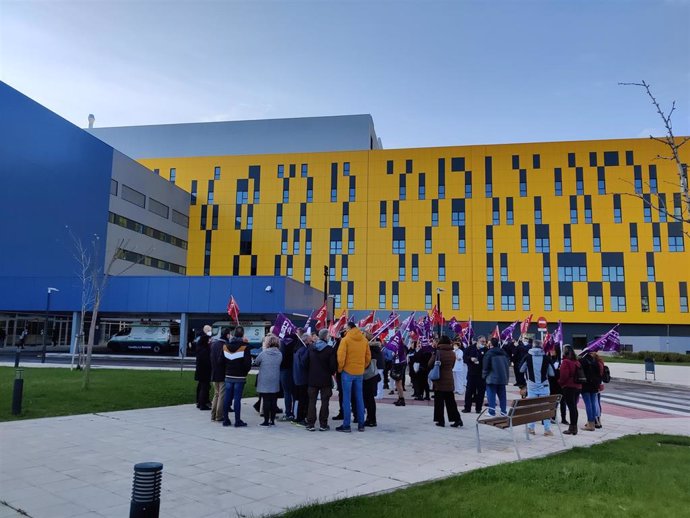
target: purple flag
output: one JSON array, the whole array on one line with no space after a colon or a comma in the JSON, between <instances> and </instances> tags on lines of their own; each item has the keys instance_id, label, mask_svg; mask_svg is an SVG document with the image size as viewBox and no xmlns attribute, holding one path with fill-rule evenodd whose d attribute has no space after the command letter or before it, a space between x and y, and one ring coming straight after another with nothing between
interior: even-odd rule
<instances>
[{"instance_id":1,"label":"purple flag","mask_svg":"<svg viewBox=\"0 0 690 518\"><path fill-rule=\"evenodd\" d=\"M589 343L587 347L582 351L581 355L588 352L607 351L613 351L618 352L621 346L620 341L619 334L616 329L617 325L608 332L599 338Z\"/></svg>"},{"instance_id":2,"label":"purple flag","mask_svg":"<svg viewBox=\"0 0 690 518\"><path fill-rule=\"evenodd\" d=\"M514 323L510 325L501 332L500 337L501 342L505 342L513 339L513 333L515 328L519 322L520 321L515 321Z\"/></svg>"},{"instance_id":3,"label":"purple flag","mask_svg":"<svg viewBox=\"0 0 690 518\"><path fill-rule=\"evenodd\" d=\"M424 336L428 337L432 336L432 323L430 317L427 315L425 315L422 320L421 327Z\"/></svg>"},{"instance_id":4,"label":"purple flag","mask_svg":"<svg viewBox=\"0 0 690 518\"><path fill-rule=\"evenodd\" d=\"M386 343L384 347L392 351L396 354L397 358L397 362L402 362L406 361L406 348L403 344L403 340L400 332L396 332L390 340Z\"/></svg>"},{"instance_id":5,"label":"purple flag","mask_svg":"<svg viewBox=\"0 0 690 518\"><path fill-rule=\"evenodd\" d=\"M470 318L468 322L468 326L467 327L464 331L462 336L462 340L467 346L471 345L472 340L474 336L471 318Z\"/></svg>"},{"instance_id":6,"label":"purple flag","mask_svg":"<svg viewBox=\"0 0 690 518\"><path fill-rule=\"evenodd\" d=\"M280 313L277 316L277 317L271 332L277 336L282 339L289 335L294 333L297 328L284 314Z\"/></svg>"},{"instance_id":7,"label":"purple flag","mask_svg":"<svg viewBox=\"0 0 690 518\"><path fill-rule=\"evenodd\" d=\"M400 332L403 334L408 333L406 332L412 331L411 326L412 322L414 322L414 318L415 312L413 312L403 321L400 327Z\"/></svg>"},{"instance_id":8,"label":"purple flag","mask_svg":"<svg viewBox=\"0 0 690 518\"><path fill-rule=\"evenodd\" d=\"M558 344L562 346L563 344L563 335L562 324L561 320L559 320L557 329L556 330L553 335L553 341Z\"/></svg>"}]
</instances>

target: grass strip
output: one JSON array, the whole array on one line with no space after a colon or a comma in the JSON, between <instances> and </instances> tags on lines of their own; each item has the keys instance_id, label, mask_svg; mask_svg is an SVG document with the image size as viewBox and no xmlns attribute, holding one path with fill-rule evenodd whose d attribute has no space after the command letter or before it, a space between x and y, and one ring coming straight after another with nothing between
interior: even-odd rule
<instances>
[{"instance_id":1,"label":"grass strip","mask_svg":"<svg viewBox=\"0 0 690 518\"><path fill-rule=\"evenodd\" d=\"M340 516L355 518L376 516L452 518L462 516L494 518L526 516L591 517L669 517L690 516L690 478L687 473L690 462L690 437L655 435L630 436L586 448L576 448L550 457L488 467L442 480L418 485L388 493L367 497L358 497L298 508L281 515L290 518L322 518ZM450 451L429 451L429 455L455 455ZM391 459L391 476L395 475L395 459Z\"/></svg>"},{"instance_id":2,"label":"grass strip","mask_svg":"<svg viewBox=\"0 0 690 518\"><path fill-rule=\"evenodd\" d=\"M15 372L13 367L0 367L0 421L4 421L114 411L195 403L196 384L193 371L138 370L120 369L93 369L91 373L91 387L86 391L82 389L83 372L64 368L37 368L25 367L23 374L24 382L22 408L22 412L18 417L11 414L12 395ZM251 397L255 395L254 375L250 375L244 391L244 397Z\"/></svg>"}]
</instances>

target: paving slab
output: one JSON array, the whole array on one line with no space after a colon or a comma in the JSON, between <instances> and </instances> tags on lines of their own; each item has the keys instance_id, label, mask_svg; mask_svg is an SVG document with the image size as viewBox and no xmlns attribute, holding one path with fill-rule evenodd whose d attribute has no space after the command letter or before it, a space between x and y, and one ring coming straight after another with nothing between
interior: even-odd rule
<instances>
[{"instance_id":1,"label":"paving slab","mask_svg":"<svg viewBox=\"0 0 690 518\"><path fill-rule=\"evenodd\" d=\"M34 518L67 516L120 517L128 515L134 463L154 460L164 464L161 498L161 517L183 517L258 516L275 514L297 505L397 489L413 483L437 479L479 468L517 460L509 432L482 426L482 453L476 452L474 413L463 414L464 428L436 427L432 421L433 406L426 401L396 408L388 396L378 404L378 428L367 428L364 433L311 432L290 423L280 422L271 429L258 428L259 416L251 407L254 398L243 401L243 418L250 425L245 428L223 428L190 405L0 423L0 500L10 505L0 505L0 518L21 516L11 508L22 509ZM516 435L522 458L542 457L575 446L587 446L629 434L662 433L690 435L690 418L613 412L615 405L604 405L604 429L566 437L565 449L557 431L552 438L537 434L528 441L521 429ZM337 399L330 401L331 416L337 412ZM509 386L509 399L518 396L514 388ZM444 456L429 455L430 451L444 451Z\"/></svg>"}]
</instances>

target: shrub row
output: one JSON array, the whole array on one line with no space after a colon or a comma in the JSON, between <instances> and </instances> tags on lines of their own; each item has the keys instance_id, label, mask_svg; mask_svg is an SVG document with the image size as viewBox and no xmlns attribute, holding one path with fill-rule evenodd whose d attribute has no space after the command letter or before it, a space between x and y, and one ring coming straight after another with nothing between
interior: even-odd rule
<instances>
[{"instance_id":1,"label":"shrub row","mask_svg":"<svg viewBox=\"0 0 690 518\"><path fill-rule=\"evenodd\" d=\"M654 351L641 351L637 352L623 352L619 354L620 358L640 360L644 360L648 358L652 358L657 362L689 363L690 363L690 354L675 353Z\"/></svg>"}]
</instances>

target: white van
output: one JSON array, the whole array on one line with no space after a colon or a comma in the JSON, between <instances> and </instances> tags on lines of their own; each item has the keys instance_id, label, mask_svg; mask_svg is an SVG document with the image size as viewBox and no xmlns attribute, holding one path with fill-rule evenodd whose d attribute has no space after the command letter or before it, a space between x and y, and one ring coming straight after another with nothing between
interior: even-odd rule
<instances>
[{"instance_id":1,"label":"white van","mask_svg":"<svg viewBox=\"0 0 690 518\"><path fill-rule=\"evenodd\" d=\"M163 322L155 323L149 322L145 323L134 323L125 327L113 335L107 343L107 347L113 352L140 351L150 351L157 354L176 352L179 350L179 324L172 324Z\"/></svg>"}]
</instances>

